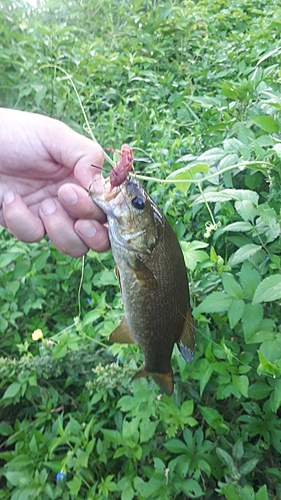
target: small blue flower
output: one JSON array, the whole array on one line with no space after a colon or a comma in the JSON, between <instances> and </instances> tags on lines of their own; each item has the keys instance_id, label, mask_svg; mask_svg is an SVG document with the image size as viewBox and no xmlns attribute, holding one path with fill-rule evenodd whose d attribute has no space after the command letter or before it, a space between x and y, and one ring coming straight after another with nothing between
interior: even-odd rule
<instances>
[{"instance_id":1,"label":"small blue flower","mask_svg":"<svg viewBox=\"0 0 281 500\"><path fill-rule=\"evenodd\" d=\"M213 218L216 220L218 220L219 217L217 215Z\"/></svg>"},{"instance_id":2,"label":"small blue flower","mask_svg":"<svg viewBox=\"0 0 281 500\"><path fill-rule=\"evenodd\" d=\"M121 359L119 355L117 355L116 360L119 364L121 361Z\"/></svg>"},{"instance_id":3,"label":"small blue flower","mask_svg":"<svg viewBox=\"0 0 281 500\"><path fill-rule=\"evenodd\" d=\"M120 132L117 131L117 136L120 137L121 136Z\"/></svg>"},{"instance_id":4,"label":"small blue flower","mask_svg":"<svg viewBox=\"0 0 281 500\"><path fill-rule=\"evenodd\" d=\"M78 381L79 380L81 379L81 375L79 373L77 376Z\"/></svg>"},{"instance_id":5,"label":"small blue flower","mask_svg":"<svg viewBox=\"0 0 281 500\"><path fill-rule=\"evenodd\" d=\"M91 303L91 299L88 297L87 296L86 300L89 305Z\"/></svg>"},{"instance_id":6,"label":"small blue flower","mask_svg":"<svg viewBox=\"0 0 281 500\"><path fill-rule=\"evenodd\" d=\"M67 474L64 472L59 472L58 474L57 472L56 478L57 482L62 481L66 478Z\"/></svg>"},{"instance_id":7,"label":"small blue flower","mask_svg":"<svg viewBox=\"0 0 281 500\"><path fill-rule=\"evenodd\" d=\"M142 139L141 142L143 144L147 143L146 142L146 141Z\"/></svg>"},{"instance_id":8,"label":"small blue flower","mask_svg":"<svg viewBox=\"0 0 281 500\"><path fill-rule=\"evenodd\" d=\"M195 227L197 227L199 223L198 222L194 222L193 225Z\"/></svg>"},{"instance_id":9,"label":"small blue flower","mask_svg":"<svg viewBox=\"0 0 281 500\"><path fill-rule=\"evenodd\" d=\"M186 151L184 147L181 147L180 150L181 153L185 153Z\"/></svg>"},{"instance_id":10,"label":"small blue flower","mask_svg":"<svg viewBox=\"0 0 281 500\"><path fill-rule=\"evenodd\" d=\"M179 196L179 191L176 191L175 194L177 196Z\"/></svg>"},{"instance_id":11,"label":"small blue flower","mask_svg":"<svg viewBox=\"0 0 281 500\"><path fill-rule=\"evenodd\" d=\"M178 225L180 223L177 221L176 220L175 225Z\"/></svg>"},{"instance_id":12,"label":"small blue flower","mask_svg":"<svg viewBox=\"0 0 281 500\"><path fill-rule=\"evenodd\" d=\"M167 163L170 164L171 162L170 158L169 160L168 158Z\"/></svg>"},{"instance_id":13,"label":"small blue flower","mask_svg":"<svg viewBox=\"0 0 281 500\"><path fill-rule=\"evenodd\" d=\"M269 260L269 256L266 256L265 259L267 262Z\"/></svg>"},{"instance_id":14,"label":"small blue flower","mask_svg":"<svg viewBox=\"0 0 281 500\"><path fill-rule=\"evenodd\" d=\"M158 201L158 196L154 196L153 200L156 202Z\"/></svg>"}]
</instances>

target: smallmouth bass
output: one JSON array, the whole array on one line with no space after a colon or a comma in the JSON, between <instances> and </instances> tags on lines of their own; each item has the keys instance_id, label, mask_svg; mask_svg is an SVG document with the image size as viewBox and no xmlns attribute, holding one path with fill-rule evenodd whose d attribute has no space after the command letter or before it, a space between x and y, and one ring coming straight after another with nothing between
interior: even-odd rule
<instances>
[{"instance_id":1,"label":"smallmouth bass","mask_svg":"<svg viewBox=\"0 0 281 500\"><path fill-rule=\"evenodd\" d=\"M124 305L125 315L120 324L111 334L110 341L121 343L136 343L140 345L144 355L144 365L132 379L151 375L162 391L169 395L173 393L174 383L170 360L175 342L187 363L192 361L195 347L193 319L191 315L188 283L183 255L177 238L169 222L139 182L128 177L122 184L112 187L109 180L104 180L103 193L91 194L93 201L107 214L109 236Z\"/></svg>"}]
</instances>

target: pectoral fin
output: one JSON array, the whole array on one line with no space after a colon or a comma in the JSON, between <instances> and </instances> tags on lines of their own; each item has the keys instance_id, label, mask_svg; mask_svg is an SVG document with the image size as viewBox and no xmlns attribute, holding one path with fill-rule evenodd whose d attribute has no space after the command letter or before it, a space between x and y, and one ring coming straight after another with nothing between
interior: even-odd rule
<instances>
[{"instance_id":1,"label":"pectoral fin","mask_svg":"<svg viewBox=\"0 0 281 500\"><path fill-rule=\"evenodd\" d=\"M173 374L171 369L168 373L150 373L145 369L144 364L141 369L136 373L132 379L132 381L142 377L152 376L153 379L157 384L160 387L161 391L170 396L172 395L174 387Z\"/></svg>"},{"instance_id":2,"label":"pectoral fin","mask_svg":"<svg viewBox=\"0 0 281 500\"><path fill-rule=\"evenodd\" d=\"M110 341L123 344L131 344L136 343L134 338L129 329L125 316L124 316L122 320L120 325L111 333L110 338L109 336Z\"/></svg>"},{"instance_id":3,"label":"pectoral fin","mask_svg":"<svg viewBox=\"0 0 281 500\"><path fill-rule=\"evenodd\" d=\"M142 284L142 282L146 283L149 281L155 282L156 284L156 277L151 269L142 261L140 256L137 256L135 263L134 271L138 279Z\"/></svg>"},{"instance_id":4,"label":"pectoral fin","mask_svg":"<svg viewBox=\"0 0 281 500\"><path fill-rule=\"evenodd\" d=\"M182 355L186 362L190 363L193 359L195 347L195 336L193 319L190 311L188 311L184 325L183 330L177 345Z\"/></svg>"}]
</instances>

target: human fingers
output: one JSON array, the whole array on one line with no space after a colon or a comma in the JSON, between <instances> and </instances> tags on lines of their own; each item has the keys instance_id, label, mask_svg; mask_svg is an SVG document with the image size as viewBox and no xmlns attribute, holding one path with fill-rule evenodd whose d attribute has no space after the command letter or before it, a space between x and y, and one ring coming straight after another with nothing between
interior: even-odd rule
<instances>
[{"instance_id":1,"label":"human fingers","mask_svg":"<svg viewBox=\"0 0 281 500\"><path fill-rule=\"evenodd\" d=\"M76 232L74 228L74 221L62 207L57 199L47 198L41 204L39 210L39 214L45 227L47 233L50 239L59 251L64 254L67 254L73 257L79 257L85 254L88 250L88 246L82 240Z\"/></svg>"},{"instance_id":2,"label":"human fingers","mask_svg":"<svg viewBox=\"0 0 281 500\"><path fill-rule=\"evenodd\" d=\"M97 252L102 252L108 250L110 246L108 235L108 231L106 227L96 221L90 220L80 220L76 221L74 226L75 230L88 247Z\"/></svg>"},{"instance_id":3,"label":"human fingers","mask_svg":"<svg viewBox=\"0 0 281 500\"><path fill-rule=\"evenodd\" d=\"M59 199L64 207L71 216L75 219L88 219L95 220L103 224L106 220L106 217L103 211L93 202L86 189L84 189L77 185L68 183L69 184L64 184L59 188L58 195Z\"/></svg>"},{"instance_id":4,"label":"human fingers","mask_svg":"<svg viewBox=\"0 0 281 500\"><path fill-rule=\"evenodd\" d=\"M9 191L4 195L3 202L3 209L4 223L8 230L19 240L25 242L34 242L39 241L45 236L45 229L42 221L29 210L19 195Z\"/></svg>"}]
</instances>

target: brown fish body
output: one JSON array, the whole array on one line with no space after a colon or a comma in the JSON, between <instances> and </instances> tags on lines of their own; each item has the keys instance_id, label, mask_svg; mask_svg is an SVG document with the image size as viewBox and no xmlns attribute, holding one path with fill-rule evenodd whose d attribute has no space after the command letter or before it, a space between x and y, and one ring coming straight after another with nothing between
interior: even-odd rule
<instances>
[{"instance_id":1,"label":"brown fish body","mask_svg":"<svg viewBox=\"0 0 281 500\"><path fill-rule=\"evenodd\" d=\"M181 249L171 225L141 185L135 180L127 179L122 185L110 192L110 188L105 184L105 192L102 199L95 196L94 200L107 214L109 226L109 235L124 303L125 315L120 326L111 335L111 341L127 343L136 343L141 346L144 356L144 365L134 378L151 375L163 391L170 395L173 391L173 377L170 362L173 347L176 342L186 361L192 361L194 349L194 329L190 309L188 284L185 265Z\"/></svg>"}]
</instances>

